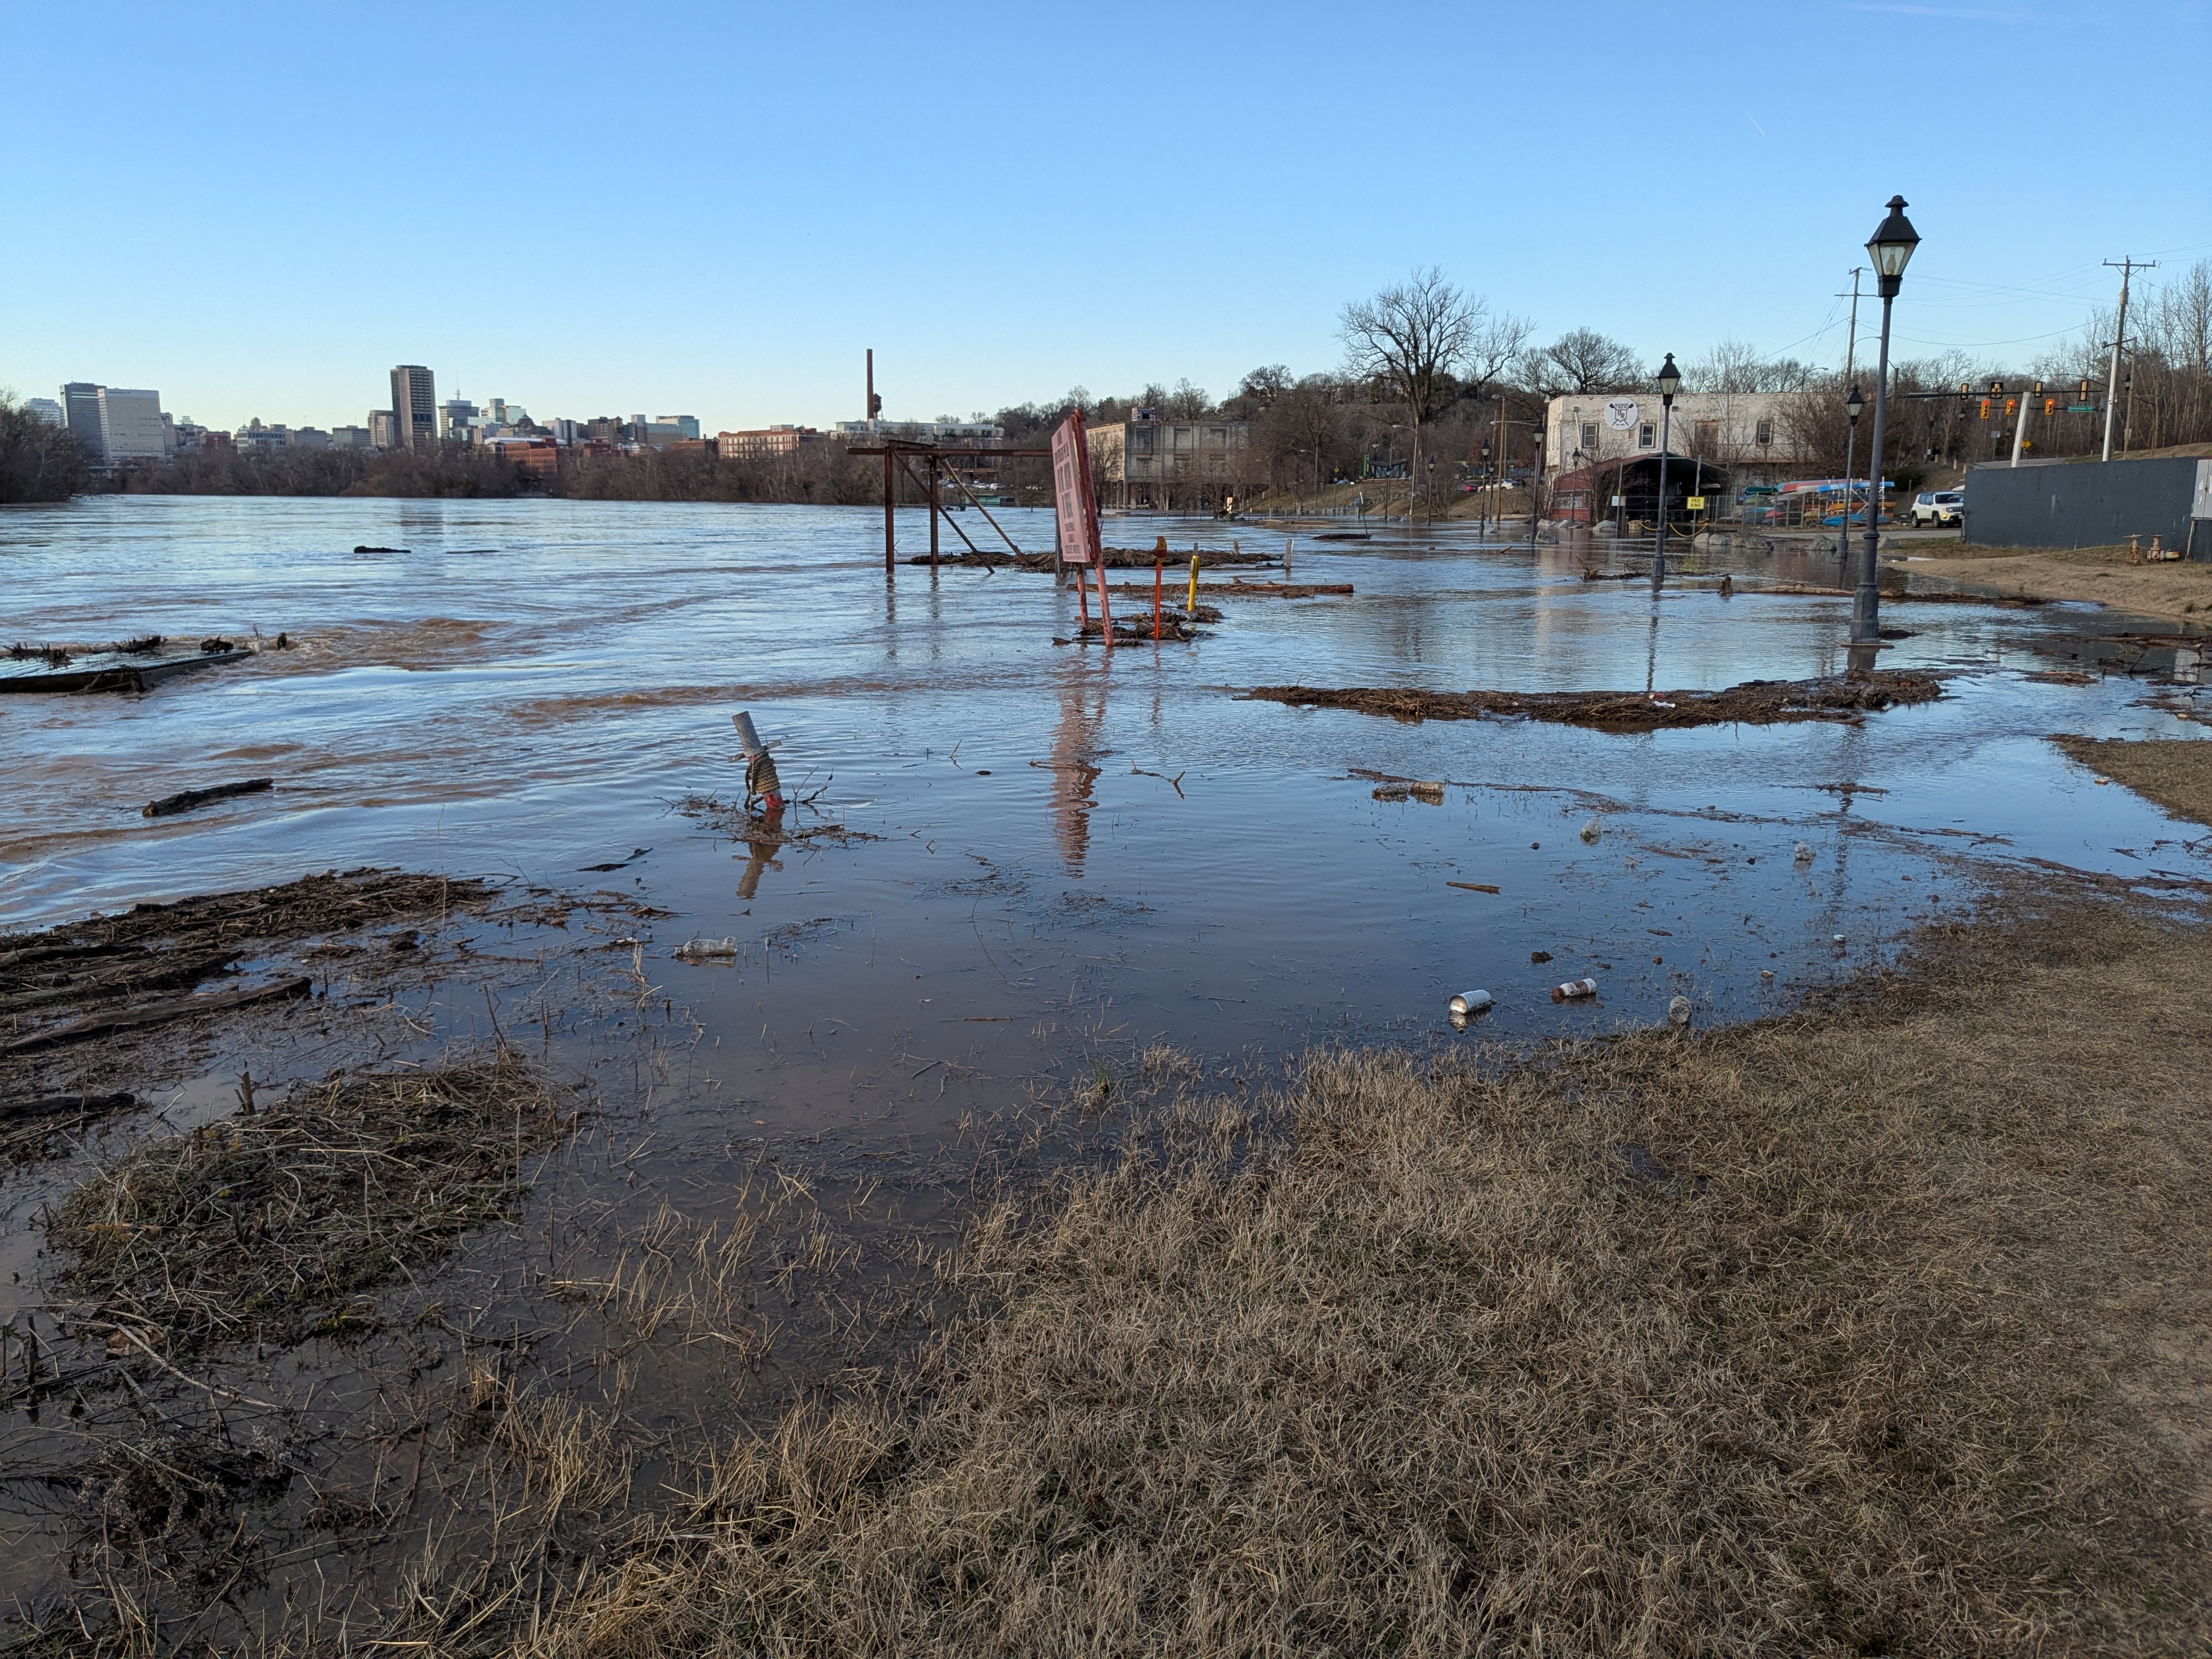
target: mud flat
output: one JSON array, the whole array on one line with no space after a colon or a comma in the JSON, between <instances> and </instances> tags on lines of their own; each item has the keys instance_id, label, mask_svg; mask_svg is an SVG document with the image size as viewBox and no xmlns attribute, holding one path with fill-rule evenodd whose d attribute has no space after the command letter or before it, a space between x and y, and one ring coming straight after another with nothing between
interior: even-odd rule
<instances>
[{"instance_id":1,"label":"mud flat","mask_svg":"<svg viewBox=\"0 0 2212 1659\"><path fill-rule=\"evenodd\" d=\"M1408 722L1515 716L1608 731L1628 732L1733 724L1768 724L1810 720L1856 721L1868 714L1896 706L1933 702L1942 696L1942 683L1936 675L1906 671L1886 671L1802 681L1754 680L1720 690L1522 692L1479 690L1443 694L1406 688L1257 687L1247 694L1250 698L1304 707L1350 709Z\"/></svg>"}]
</instances>

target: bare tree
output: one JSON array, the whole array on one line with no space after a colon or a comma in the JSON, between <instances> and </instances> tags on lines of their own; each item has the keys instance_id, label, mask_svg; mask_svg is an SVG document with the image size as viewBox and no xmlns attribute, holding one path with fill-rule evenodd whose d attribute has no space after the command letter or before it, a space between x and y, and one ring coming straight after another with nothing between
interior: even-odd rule
<instances>
[{"instance_id":1,"label":"bare tree","mask_svg":"<svg viewBox=\"0 0 2212 1659\"><path fill-rule=\"evenodd\" d=\"M1480 398L1523 355L1534 327L1528 320L1505 313L1483 317L1473 331L1465 354L1466 373L1463 378L1468 394Z\"/></svg>"},{"instance_id":2,"label":"bare tree","mask_svg":"<svg viewBox=\"0 0 2212 1659\"><path fill-rule=\"evenodd\" d=\"M1413 432L1413 477L1420 477L1423 429L1459 392L1451 371L1467 355L1488 313L1485 302L1463 294L1434 266L1382 290L1370 300L1347 304L1341 313L1340 331L1352 374L1376 381L1408 410Z\"/></svg>"},{"instance_id":3,"label":"bare tree","mask_svg":"<svg viewBox=\"0 0 2212 1659\"><path fill-rule=\"evenodd\" d=\"M84 490L91 482L89 469L75 433L40 418L4 390L0 390L0 502L59 501Z\"/></svg>"},{"instance_id":4,"label":"bare tree","mask_svg":"<svg viewBox=\"0 0 2212 1659\"><path fill-rule=\"evenodd\" d=\"M1196 386L1186 377L1180 380L1166 400L1169 411L1178 421L1194 421L1206 416L1212 408L1211 400L1204 389Z\"/></svg>"},{"instance_id":5,"label":"bare tree","mask_svg":"<svg viewBox=\"0 0 2212 1659\"><path fill-rule=\"evenodd\" d=\"M1586 395L1617 390L1643 382L1648 372L1632 348L1589 328L1576 328L1539 352L1525 353L1522 360L1524 375L1545 395Z\"/></svg>"}]
</instances>

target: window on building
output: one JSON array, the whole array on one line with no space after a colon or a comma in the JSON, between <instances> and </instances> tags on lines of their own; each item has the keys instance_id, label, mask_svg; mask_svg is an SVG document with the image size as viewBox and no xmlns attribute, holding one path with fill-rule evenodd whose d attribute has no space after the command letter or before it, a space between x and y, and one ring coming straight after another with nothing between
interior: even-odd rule
<instances>
[{"instance_id":1,"label":"window on building","mask_svg":"<svg viewBox=\"0 0 2212 1659\"><path fill-rule=\"evenodd\" d=\"M1754 436L1756 443L1762 446L1770 445L1772 441L1772 422L1771 418L1762 418L1756 421Z\"/></svg>"},{"instance_id":2,"label":"window on building","mask_svg":"<svg viewBox=\"0 0 2212 1659\"><path fill-rule=\"evenodd\" d=\"M1585 422L1582 425L1580 445L1583 451L1589 453L1595 453L1598 447L1598 425L1595 422Z\"/></svg>"},{"instance_id":3,"label":"window on building","mask_svg":"<svg viewBox=\"0 0 2212 1659\"><path fill-rule=\"evenodd\" d=\"M1638 427L1638 448L1651 448L1656 445L1656 425L1645 422Z\"/></svg>"},{"instance_id":4,"label":"window on building","mask_svg":"<svg viewBox=\"0 0 2212 1659\"><path fill-rule=\"evenodd\" d=\"M1694 422L1692 430L1693 453L1705 457L1713 457L1718 453L1720 423L1717 420L1707 419Z\"/></svg>"},{"instance_id":5,"label":"window on building","mask_svg":"<svg viewBox=\"0 0 2212 1659\"><path fill-rule=\"evenodd\" d=\"M1128 434L1130 447L1133 453L1148 455L1153 452L1155 433L1153 428L1147 426L1133 426Z\"/></svg>"}]
</instances>

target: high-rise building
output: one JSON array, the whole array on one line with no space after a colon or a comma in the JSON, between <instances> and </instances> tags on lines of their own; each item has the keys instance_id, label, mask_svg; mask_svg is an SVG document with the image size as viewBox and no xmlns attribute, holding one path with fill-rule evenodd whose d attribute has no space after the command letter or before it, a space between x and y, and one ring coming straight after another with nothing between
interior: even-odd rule
<instances>
[{"instance_id":1,"label":"high-rise building","mask_svg":"<svg viewBox=\"0 0 2212 1659\"><path fill-rule=\"evenodd\" d=\"M33 398L26 400L25 409L32 416L58 427L67 427L67 416L62 404L52 398Z\"/></svg>"},{"instance_id":2,"label":"high-rise building","mask_svg":"<svg viewBox=\"0 0 2212 1659\"><path fill-rule=\"evenodd\" d=\"M432 371L422 366L400 365L391 371L395 446L435 451L439 440L439 428Z\"/></svg>"},{"instance_id":3,"label":"high-rise building","mask_svg":"<svg viewBox=\"0 0 2212 1659\"><path fill-rule=\"evenodd\" d=\"M134 459L163 459L168 449L167 433L157 391L102 387L97 391L97 405L104 456L109 463Z\"/></svg>"},{"instance_id":4,"label":"high-rise building","mask_svg":"<svg viewBox=\"0 0 2212 1659\"><path fill-rule=\"evenodd\" d=\"M74 382L62 386L60 401L64 410L66 425L76 435L88 459L94 465L105 465L106 458L100 427L99 404L100 386L94 383Z\"/></svg>"},{"instance_id":5,"label":"high-rise building","mask_svg":"<svg viewBox=\"0 0 2212 1659\"><path fill-rule=\"evenodd\" d=\"M653 424L676 427L682 440L698 441L702 436L700 422L696 416L681 415L662 415Z\"/></svg>"},{"instance_id":6,"label":"high-rise building","mask_svg":"<svg viewBox=\"0 0 2212 1659\"><path fill-rule=\"evenodd\" d=\"M379 449L389 449L398 447L396 422L392 410L373 410L367 414L370 447Z\"/></svg>"},{"instance_id":7,"label":"high-rise building","mask_svg":"<svg viewBox=\"0 0 2212 1659\"><path fill-rule=\"evenodd\" d=\"M473 403L456 396L440 406L440 436L449 441L467 441L468 429L482 413Z\"/></svg>"}]
</instances>

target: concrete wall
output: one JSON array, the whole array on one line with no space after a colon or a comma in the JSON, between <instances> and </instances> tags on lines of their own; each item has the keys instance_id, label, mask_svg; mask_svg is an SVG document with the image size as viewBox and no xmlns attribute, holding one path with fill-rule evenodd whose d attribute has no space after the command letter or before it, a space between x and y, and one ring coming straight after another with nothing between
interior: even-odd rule
<instances>
[{"instance_id":1,"label":"concrete wall","mask_svg":"<svg viewBox=\"0 0 2212 1659\"><path fill-rule=\"evenodd\" d=\"M2212 462L2186 457L2011 466L1998 464L1972 467L1966 475L1964 540L1981 545L2064 548L2120 544L2136 534L2146 548L2154 534L2169 548L2187 547L2192 504L2199 494L2200 471L2212 475ZM2212 558L2212 523L2198 526L2195 558Z\"/></svg>"}]
</instances>

